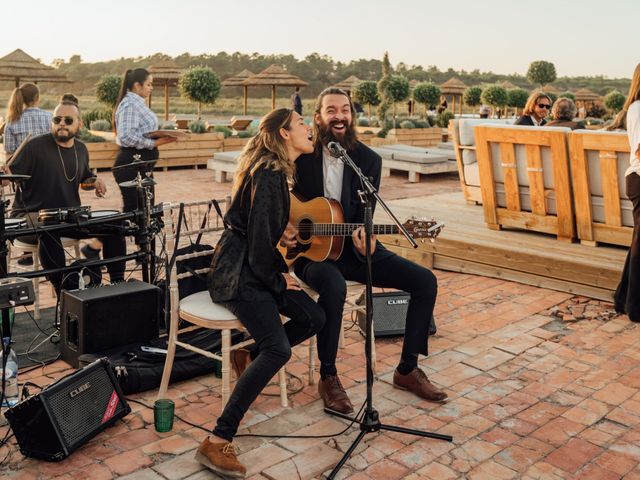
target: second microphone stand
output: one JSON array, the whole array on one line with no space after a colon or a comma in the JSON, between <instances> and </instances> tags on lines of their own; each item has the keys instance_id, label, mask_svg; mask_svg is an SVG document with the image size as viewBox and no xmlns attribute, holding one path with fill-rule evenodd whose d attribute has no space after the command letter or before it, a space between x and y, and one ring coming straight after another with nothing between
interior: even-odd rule
<instances>
[{"instance_id":1,"label":"second microphone stand","mask_svg":"<svg viewBox=\"0 0 640 480\"><path fill-rule=\"evenodd\" d=\"M332 142L328 145L332 155L339 158L355 172L361 182L362 190L358 192L364 206L364 218L366 265L365 305L366 311L365 355L366 359L366 406L361 419L354 418L336 411L325 409L326 413L357 423L360 427L360 432L351 445L329 475L327 479L334 479L337 474L367 433L371 433L382 430L448 441L453 441L452 436L380 423L380 415L373 405L373 379L372 346L373 338L372 334L373 318L372 289L371 244L373 225L372 211L373 197L379 203L392 219L409 242L416 248L417 244L380 197L376 188L344 150L337 142Z\"/></svg>"}]
</instances>

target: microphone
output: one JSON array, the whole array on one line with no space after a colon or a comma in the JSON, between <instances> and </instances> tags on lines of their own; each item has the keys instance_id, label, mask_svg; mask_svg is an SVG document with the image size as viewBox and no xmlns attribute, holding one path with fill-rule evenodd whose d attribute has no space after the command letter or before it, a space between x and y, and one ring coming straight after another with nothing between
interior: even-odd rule
<instances>
[{"instance_id":1,"label":"microphone","mask_svg":"<svg viewBox=\"0 0 640 480\"><path fill-rule=\"evenodd\" d=\"M333 157L340 157L343 155L344 151L343 147L337 142L333 141L327 144L327 147Z\"/></svg>"}]
</instances>

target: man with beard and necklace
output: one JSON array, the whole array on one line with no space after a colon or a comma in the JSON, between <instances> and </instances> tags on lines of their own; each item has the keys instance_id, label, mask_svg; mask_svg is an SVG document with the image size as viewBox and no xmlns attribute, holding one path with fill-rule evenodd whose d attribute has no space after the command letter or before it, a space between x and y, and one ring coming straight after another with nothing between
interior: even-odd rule
<instances>
[{"instance_id":1,"label":"man with beard and necklace","mask_svg":"<svg viewBox=\"0 0 640 480\"><path fill-rule=\"evenodd\" d=\"M359 198L360 181L350 168L329 154L327 144L332 141L339 142L363 173L371 179L376 189L380 185L382 161L379 155L358 140L355 129L355 111L350 98L343 90L331 87L321 92L317 100L314 116L315 153L302 155L297 160L294 191L306 200L321 196L332 198L341 203L346 223L364 223L364 207ZM418 354L427 355L428 331L437 293L437 281L432 272L384 248L373 236L371 245L373 286L403 290L412 294L407 313L404 341L398 365L394 373L393 383L396 388L405 389L429 401L442 402L447 398L446 393L431 384L422 370L418 367ZM346 414L353 412L353 407L338 377L336 363L339 336L346 293L345 279L365 283L366 275L364 228L360 227L345 242L341 256L335 261L315 262L300 258L294 265L295 273L320 295L318 301L326 313L326 325L317 335L318 354L320 362L320 379L318 390L326 408ZM295 246L296 229L290 224L282 238L283 243L291 247Z\"/></svg>"},{"instance_id":2,"label":"man with beard and necklace","mask_svg":"<svg viewBox=\"0 0 640 480\"><path fill-rule=\"evenodd\" d=\"M81 206L78 188L84 183L87 189L95 188L96 196L101 197L106 193L106 186L102 180L94 176L89 167L89 158L86 146L75 138L82 124L79 107L75 102L63 101L55 108L51 126L51 132L31 139L13 161L10 169L4 168L5 173L30 175L30 179L21 184L23 202L29 226L38 226L38 212L43 209L65 209ZM105 258L112 258L126 254L126 246L124 236L110 233L100 234L98 226L96 232L88 233L76 230L66 230L62 232L44 232L39 235L39 252L42 265L44 269L65 267L65 253L60 240L61 236L80 239L99 236L104 242ZM112 282L124 279L125 261L110 263L107 267ZM54 274L47 277L59 294L63 274Z\"/></svg>"}]
</instances>

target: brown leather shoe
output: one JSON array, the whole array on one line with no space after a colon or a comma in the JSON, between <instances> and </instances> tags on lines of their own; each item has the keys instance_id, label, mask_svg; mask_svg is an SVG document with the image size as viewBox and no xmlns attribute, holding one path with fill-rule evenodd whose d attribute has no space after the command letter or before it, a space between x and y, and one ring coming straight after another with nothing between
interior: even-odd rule
<instances>
[{"instance_id":1,"label":"brown leather shoe","mask_svg":"<svg viewBox=\"0 0 640 480\"><path fill-rule=\"evenodd\" d=\"M196 460L210 469L215 472L228 477L241 478L245 478L246 474L246 469L238 460L236 454L234 444L224 441L211 441L208 436L200 445L197 450L195 456Z\"/></svg>"},{"instance_id":2,"label":"brown leather shoe","mask_svg":"<svg viewBox=\"0 0 640 480\"><path fill-rule=\"evenodd\" d=\"M444 391L440 390L429 381L425 373L420 368L416 368L407 375L401 375L396 369L394 373L393 382L394 387L401 389L410 391L423 399L434 402L444 402L448 397Z\"/></svg>"},{"instance_id":3,"label":"brown leather shoe","mask_svg":"<svg viewBox=\"0 0 640 480\"><path fill-rule=\"evenodd\" d=\"M323 380L321 379L318 384L318 391L324 403L325 408L344 414L349 414L353 412L353 407L337 375L335 376L328 376Z\"/></svg>"},{"instance_id":4,"label":"brown leather shoe","mask_svg":"<svg viewBox=\"0 0 640 480\"><path fill-rule=\"evenodd\" d=\"M230 360L232 368L236 376L236 378L240 378L241 374L244 372L251 362L250 352L243 348L236 350L232 350L230 353Z\"/></svg>"}]
</instances>

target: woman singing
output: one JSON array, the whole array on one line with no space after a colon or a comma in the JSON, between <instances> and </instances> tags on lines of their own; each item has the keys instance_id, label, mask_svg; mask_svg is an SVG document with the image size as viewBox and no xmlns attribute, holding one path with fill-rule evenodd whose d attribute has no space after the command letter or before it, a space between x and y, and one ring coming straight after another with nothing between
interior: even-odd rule
<instances>
[{"instance_id":1,"label":"woman singing","mask_svg":"<svg viewBox=\"0 0 640 480\"><path fill-rule=\"evenodd\" d=\"M630 165L625 174L626 182L626 193L633 206L634 229L631 246L626 259L620 283L614 295L616 312L626 313L633 322L640 322L640 63L635 69L628 94L622 112L626 112L626 125L630 148Z\"/></svg>"},{"instance_id":2,"label":"woman singing","mask_svg":"<svg viewBox=\"0 0 640 480\"><path fill-rule=\"evenodd\" d=\"M294 163L301 153L312 153L311 128L305 125L301 116L291 109L277 109L266 115L260 123L259 132L241 154L233 186L233 198L225 219L229 227L223 234L216 248L208 281L211 298L234 313L257 343L252 351L233 351L232 362L239 378L227 404L210 436L202 442L196 453L196 459L214 471L225 475L244 478L246 469L237 459L231 442L245 413L269 381L290 358L291 348L315 334L324 324L324 312L300 287L288 273L287 267L277 247L289 219L289 199L288 182L294 174ZM280 313L290 319L286 324L282 324Z\"/></svg>"}]
</instances>

